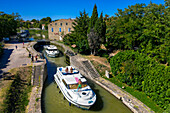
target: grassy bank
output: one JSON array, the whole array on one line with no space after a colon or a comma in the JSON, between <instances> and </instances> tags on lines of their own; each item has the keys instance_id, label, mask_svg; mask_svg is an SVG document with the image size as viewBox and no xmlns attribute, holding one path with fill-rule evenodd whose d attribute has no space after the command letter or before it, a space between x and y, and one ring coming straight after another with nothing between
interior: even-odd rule
<instances>
[{"instance_id":1,"label":"grassy bank","mask_svg":"<svg viewBox=\"0 0 170 113\"><path fill-rule=\"evenodd\" d=\"M13 81L14 80L5 80L7 81L1 80L0 83L0 112L2 112L4 108L3 105L3 103L7 94L7 92L10 88L11 84Z\"/></svg>"},{"instance_id":2,"label":"grassy bank","mask_svg":"<svg viewBox=\"0 0 170 113\"><path fill-rule=\"evenodd\" d=\"M138 99L154 111L158 113L163 113L164 110L157 105L156 104L156 103L151 100L144 92L140 92L125 84L120 82L119 80L112 75L111 74L111 78L106 78L105 75L105 70L109 70L109 69L108 67L104 65L99 63L99 62L92 60L91 61L92 63L101 76L106 79L110 81L121 88L123 87L121 86L125 86L125 89L122 89L126 91Z\"/></svg>"},{"instance_id":3,"label":"grassy bank","mask_svg":"<svg viewBox=\"0 0 170 113\"><path fill-rule=\"evenodd\" d=\"M32 67L24 67L20 68L15 68L9 71L11 72L11 73L15 75L15 77L11 84L9 89L6 92L6 94L4 98L5 98L3 102L3 107L2 111L5 113L18 112L25 112L26 107L28 104L29 100L28 97L29 99L29 94L31 91L32 86L31 85L31 79Z\"/></svg>"}]
</instances>

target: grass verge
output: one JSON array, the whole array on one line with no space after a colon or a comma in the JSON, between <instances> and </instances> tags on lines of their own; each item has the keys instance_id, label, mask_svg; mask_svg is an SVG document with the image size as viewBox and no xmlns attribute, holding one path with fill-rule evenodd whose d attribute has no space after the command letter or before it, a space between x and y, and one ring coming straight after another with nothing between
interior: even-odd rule
<instances>
[{"instance_id":1,"label":"grass verge","mask_svg":"<svg viewBox=\"0 0 170 113\"><path fill-rule=\"evenodd\" d=\"M32 86L31 85L31 81L32 68L31 66L27 67L15 68L9 71L13 74L15 74L15 77L11 84L10 88L6 92L5 98L2 107L3 105L3 109L2 112L6 113L10 112L8 113L15 112L21 112L19 113L25 112L26 106L28 105L29 99L28 100L29 96L29 95L31 91Z\"/></svg>"}]
</instances>

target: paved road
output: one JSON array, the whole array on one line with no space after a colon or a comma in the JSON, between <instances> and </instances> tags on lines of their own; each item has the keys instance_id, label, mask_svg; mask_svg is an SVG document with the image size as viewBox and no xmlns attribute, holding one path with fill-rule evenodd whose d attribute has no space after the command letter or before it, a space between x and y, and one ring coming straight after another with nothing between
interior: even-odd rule
<instances>
[{"instance_id":1,"label":"paved road","mask_svg":"<svg viewBox=\"0 0 170 113\"><path fill-rule=\"evenodd\" d=\"M31 59L29 57L28 59L28 54L29 54L27 50L26 49L26 48L23 48L23 43L7 43L9 44L5 44L4 50L4 54L0 57L0 75L4 72L6 72L11 69L14 68L26 65L26 64L30 64L31 63ZM29 43L24 43L24 46L26 47L28 44ZM17 50L16 48L17 45Z\"/></svg>"}]
</instances>

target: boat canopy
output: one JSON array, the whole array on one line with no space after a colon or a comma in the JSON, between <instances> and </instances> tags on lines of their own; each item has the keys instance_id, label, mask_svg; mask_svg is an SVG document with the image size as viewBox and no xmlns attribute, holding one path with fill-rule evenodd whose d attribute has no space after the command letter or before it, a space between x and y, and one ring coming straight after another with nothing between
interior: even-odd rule
<instances>
[{"instance_id":1,"label":"boat canopy","mask_svg":"<svg viewBox=\"0 0 170 113\"><path fill-rule=\"evenodd\" d=\"M68 77L64 77L65 82L68 84L78 84L77 80L76 79L76 78L80 79L82 83L86 82L86 79L82 77L82 78L77 77L73 76L66 76Z\"/></svg>"}]
</instances>

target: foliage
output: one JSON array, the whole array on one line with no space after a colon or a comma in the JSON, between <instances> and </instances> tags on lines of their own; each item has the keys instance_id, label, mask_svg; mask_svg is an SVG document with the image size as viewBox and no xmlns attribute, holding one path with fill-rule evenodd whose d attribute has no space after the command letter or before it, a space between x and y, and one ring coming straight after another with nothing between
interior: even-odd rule
<instances>
[{"instance_id":1,"label":"foliage","mask_svg":"<svg viewBox=\"0 0 170 113\"><path fill-rule=\"evenodd\" d=\"M146 55L147 54L131 51L132 50L127 50L129 51L120 52L116 55L110 59L110 63L112 72L120 81L134 87L134 89L145 92L146 94L147 95L161 107L164 109L165 109L169 106L167 106L170 100L169 95L169 87L170 85L168 81L170 81L170 68L169 66L161 65L154 59L151 58Z\"/></svg>"},{"instance_id":2,"label":"foliage","mask_svg":"<svg viewBox=\"0 0 170 113\"><path fill-rule=\"evenodd\" d=\"M88 40L91 51L91 55L92 54L96 55L98 50L99 48L100 50L100 45L105 42L105 41L106 25L104 19L103 21L103 16L102 12L99 19L98 16L97 8L96 3L94 6L92 15L90 21L88 31Z\"/></svg>"},{"instance_id":3,"label":"foliage","mask_svg":"<svg viewBox=\"0 0 170 113\"><path fill-rule=\"evenodd\" d=\"M77 49L79 53L88 54L89 52L89 47L87 39L87 32L89 20L88 14L85 11L85 9L83 13L81 11L80 13L80 17L76 17L75 22L73 22L73 25L74 31L71 31L72 33L65 36L63 40L65 44L69 45L70 46L74 44L76 45L76 48L74 49Z\"/></svg>"},{"instance_id":4,"label":"foliage","mask_svg":"<svg viewBox=\"0 0 170 113\"><path fill-rule=\"evenodd\" d=\"M96 54L100 48L101 43L105 42L105 37L106 25L103 19L103 17L102 12L100 18L98 18L97 8L96 3L93 10L93 13L90 19L89 19L88 15L84 10L83 14L81 11L80 13L80 17L76 17L75 22L73 22L73 27L74 31L71 31L71 34L67 34L63 39L64 43L69 46L76 45L76 47L72 49L78 50L77 51L78 53L85 54L89 54L91 50L91 54ZM89 36L91 37L88 37Z\"/></svg>"},{"instance_id":5,"label":"foliage","mask_svg":"<svg viewBox=\"0 0 170 113\"><path fill-rule=\"evenodd\" d=\"M121 82L114 76L113 77L108 79L108 78L105 77L105 79L109 80L110 81L115 84L121 88L122 86L126 86L124 87L126 88L122 89L126 91L138 99L150 108L157 113L162 113L163 111L163 109L157 105L156 104L155 102L151 100L152 99L148 97L144 92L139 92L141 91L136 90L132 87L128 86L125 84Z\"/></svg>"},{"instance_id":6,"label":"foliage","mask_svg":"<svg viewBox=\"0 0 170 113\"><path fill-rule=\"evenodd\" d=\"M49 17L45 17L47 18L42 18L40 21L35 19L30 20L32 21L26 20L28 21L23 21L21 18L20 21L18 24L18 29L19 27L24 28L28 28L26 29L33 28L40 28L41 29L42 28L42 24L45 24L45 28L47 31L48 27L48 24L53 20Z\"/></svg>"},{"instance_id":7,"label":"foliage","mask_svg":"<svg viewBox=\"0 0 170 113\"><path fill-rule=\"evenodd\" d=\"M95 24L98 19L98 16L97 7L95 3L93 10L91 18L89 24L88 33L90 33L90 30L94 28L95 26Z\"/></svg>"},{"instance_id":8,"label":"foliage","mask_svg":"<svg viewBox=\"0 0 170 113\"><path fill-rule=\"evenodd\" d=\"M29 30L30 36L33 37L35 38L33 39L43 39L42 35L45 35L45 39L48 39L48 31L44 30ZM40 34L40 36L36 36L36 34Z\"/></svg>"},{"instance_id":9,"label":"foliage","mask_svg":"<svg viewBox=\"0 0 170 113\"><path fill-rule=\"evenodd\" d=\"M28 99L28 94L31 90L31 78L30 76L31 68L29 68L29 72L27 78L28 76L27 80L25 80L21 79L21 77L23 73L24 72L17 72L17 73L13 82L12 83L10 88L7 93L6 98L4 101L4 105L3 105L4 107L3 112L6 113L25 112L25 109L28 104L29 100ZM27 71L23 71L26 73L27 73ZM27 75L23 76L26 77L26 76Z\"/></svg>"},{"instance_id":10,"label":"foliage","mask_svg":"<svg viewBox=\"0 0 170 113\"><path fill-rule=\"evenodd\" d=\"M100 37L96 34L98 33L93 30L95 29L91 29L87 36L88 36L88 38L89 46L91 50L91 54L92 54L96 55L97 51L100 47L100 42L99 44L100 40Z\"/></svg>"},{"instance_id":11,"label":"foliage","mask_svg":"<svg viewBox=\"0 0 170 113\"><path fill-rule=\"evenodd\" d=\"M99 49L98 51L98 55L101 57L103 57L108 58L109 56L107 51L103 49Z\"/></svg>"},{"instance_id":12,"label":"foliage","mask_svg":"<svg viewBox=\"0 0 170 113\"><path fill-rule=\"evenodd\" d=\"M4 44L0 43L0 57L2 55L3 51L3 45Z\"/></svg>"},{"instance_id":13,"label":"foliage","mask_svg":"<svg viewBox=\"0 0 170 113\"><path fill-rule=\"evenodd\" d=\"M0 39L1 41L3 37L10 37L12 35L16 34L17 30L16 32L17 26L18 21L16 20L20 17L17 12L15 15L14 13L10 14L7 14L3 12L0 12Z\"/></svg>"},{"instance_id":14,"label":"foliage","mask_svg":"<svg viewBox=\"0 0 170 113\"><path fill-rule=\"evenodd\" d=\"M118 12L115 17L111 17L107 22L107 31L106 35L107 41L104 45L109 49L113 49L132 50L138 48L138 51L143 52L154 58L161 63L169 65L170 63L170 35L169 31L170 25L170 10L169 5L167 0L164 5L161 4L159 5L152 3L146 6L145 4L138 4L130 6L124 10L118 9Z\"/></svg>"}]
</instances>

